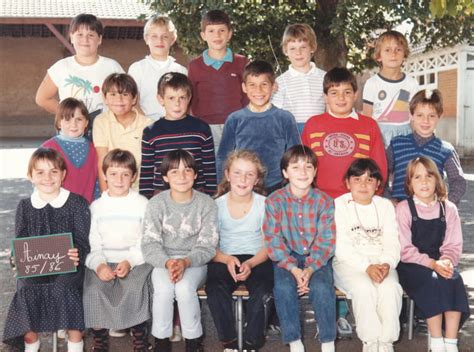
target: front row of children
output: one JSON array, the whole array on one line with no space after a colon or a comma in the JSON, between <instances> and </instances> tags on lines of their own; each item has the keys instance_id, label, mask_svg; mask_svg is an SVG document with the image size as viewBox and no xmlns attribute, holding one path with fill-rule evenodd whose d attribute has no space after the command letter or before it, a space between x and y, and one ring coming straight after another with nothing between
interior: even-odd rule
<instances>
[{"instance_id":1,"label":"front row of children","mask_svg":"<svg viewBox=\"0 0 474 352\"><path fill-rule=\"evenodd\" d=\"M16 292L8 313L3 339L8 343L23 338L26 351L39 351L38 332L68 329L68 351L83 351L82 329L93 328L93 351L108 351L106 328L121 329L131 327L134 351L147 351L146 321L153 317L152 334L156 337L155 351L171 351L173 300L177 300L187 351L203 351L200 308L196 290L206 283L210 309L225 351L235 351L237 347L233 321L231 293L241 281L247 285L250 296L244 340L246 351L257 350L264 344L264 301L273 291L284 343L289 343L291 352L304 351L299 320L298 297L307 293L317 317L322 351L335 351L336 326L334 285L352 297L358 335L363 342L363 351L393 351L392 343L398 339L402 286L420 310L420 317L427 319L432 351L457 351L457 332L469 314L466 292L457 268L462 248L461 224L455 205L446 199L446 190L435 163L426 157L417 157L407 167L406 188L410 198L397 206L399 235L394 209L389 201L374 195L382 180L380 169L372 159L356 159L346 172L345 183L349 192L334 200L312 185L317 171L317 158L310 148L296 144L283 155L280 168L288 184L265 199L262 195L264 168L255 153L248 151L234 151L226 162L225 178L220 185L216 202L193 188L198 166L189 152L179 149L170 152L162 161L162 175L169 188L148 201L130 188L137 174L136 162L131 152L115 149L104 158L103 171L109 189L91 205L92 221L87 203L83 198L62 188L66 167L63 157L51 148L39 148L30 159L28 175L35 188L31 197L20 202L17 210L15 230L17 238L71 232L75 246L68 254L78 267L77 272L61 275L18 279ZM441 335L444 320L445 338Z\"/></svg>"}]
</instances>

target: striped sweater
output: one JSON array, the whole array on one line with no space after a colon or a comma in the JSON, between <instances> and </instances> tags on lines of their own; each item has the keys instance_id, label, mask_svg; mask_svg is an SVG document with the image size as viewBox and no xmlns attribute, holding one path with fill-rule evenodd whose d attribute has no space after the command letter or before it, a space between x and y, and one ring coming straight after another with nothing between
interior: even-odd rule
<instances>
[{"instance_id":1,"label":"striped sweater","mask_svg":"<svg viewBox=\"0 0 474 352\"><path fill-rule=\"evenodd\" d=\"M148 198L152 197L156 191L161 191L167 189L160 170L162 161L168 152L180 148L188 151L193 155L199 166L198 174L193 188L211 195L215 193L216 187L216 177L214 143L209 125L201 120L188 115L180 120L174 120L161 119L144 129L142 140L142 163L140 173L140 180L139 185L140 193Z\"/></svg>"}]
</instances>

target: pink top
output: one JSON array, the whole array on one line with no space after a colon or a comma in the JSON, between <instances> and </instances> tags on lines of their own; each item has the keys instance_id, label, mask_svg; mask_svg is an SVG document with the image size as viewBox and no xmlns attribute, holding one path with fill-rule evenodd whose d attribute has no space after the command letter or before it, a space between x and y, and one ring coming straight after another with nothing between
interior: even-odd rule
<instances>
[{"instance_id":1,"label":"pink top","mask_svg":"<svg viewBox=\"0 0 474 352\"><path fill-rule=\"evenodd\" d=\"M97 178L97 172L98 164L96 151L93 145L89 141L89 152L85 161L80 168L76 168L57 142L52 138L41 145L44 147L55 149L62 155L65 160L67 168L66 176L63 182L62 186L69 191L80 195L86 199L89 204L94 200L94 190Z\"/></svg>"},{"instance_id":2,"label":"pink top","mask_svg":"<svg viewBox=\"0 0 474 352\"><path fill-rule=\"evenodd\" d=\"M413 245L411 238L411 229L412 218L407 199L397 204L396 212L398 221L401 250L401 262L414 263L429 267L431 260L427 254L423 254L418 251L418 248ZM454 266L458 265L459 260L462 252L462 246L463 242L462 235L461 223L456 206L451 201L445 201L446 209L446 234L442 245L440 249L441 259L450 259ZM416 209L419 217L426 220L438 218L440 207L440 203L436 202L432 205L422 205L415 203Z\"/></svg>"}]
</instances>

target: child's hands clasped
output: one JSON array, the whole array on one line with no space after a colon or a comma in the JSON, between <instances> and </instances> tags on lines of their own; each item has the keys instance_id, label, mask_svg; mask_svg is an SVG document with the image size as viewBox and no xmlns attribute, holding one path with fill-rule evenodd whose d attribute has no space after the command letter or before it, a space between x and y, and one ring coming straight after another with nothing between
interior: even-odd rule
<instances>
[{"instance_id":1,"label":"child's hands clasped","mask_svg":"<svg viewBox=\"0 0 474 352\"><path fill-rule=\"evenodd\" d=\"M113 280L116 276L115 272L112 270L110 266L104 263L102 263L97 267L96 272L100 280L104 281L108 281Z\"/></svg>"},{"instance_id":2,"label":"child's hands clasped","mask_svg":"<svg viewBox=\"0 0 474 352\"><path fill-rule=\"evenodd\" d=\"M118 263L114 271L115 275L119 278L124 278L127 276L131 269L131 267L130 263L126 260L122 261L123 262Z\"/></svg>"},{"instance_id":3,"label":"child's hands clasped","mask_svg":"<svg viewBox=\"0 0 474 352\"><path fill-rule=\"evenodd\" d=\"M166 263L165 265L168 270L170 277L171 282L175 283L179 282L182 278L187 267L189 267L191 264L188 258L181 258L177 259L169 259Z\"/></svg>"},{"instance_id":4,"label":"child's hands clasped","mask_svg":"<svg viewBox=\"0 0 474 352\"><path fill-rule=\"evenodd\" d=\"M367 267L366 272L373 281L377 283L381 283L387 276L389 272L390 268L389 264L385 263L381 264L372 264Z\"/></svg>"},{"instance_id":5,"label":"child's hands clasped","mask_svg":"<svg viewBox=\"0 0 474 352\"><path fill-rule=\"evenodd\" d=\"M433 259L432 268L435 272L441 276L446 279L451 279L453 275L454 271L454 267L452 263L449 259L439 259L441 260L434 261Z\"/></svg>"},{"instance_id":6,"label":"child's hands clasped","mask_svg":"<svg viewBox=\"0 0 474 352\"><path fill-rule=\"evenodd\" d=\"M68 250L67 254L69 257L69 259L73 261L75 266L78 266L79 264L79 255L78 248L73 248Z\"/></svg>"},{"instance_id":7,"label":"child's hands clasped","mask_svg":"<svg viewBox=\"0 0 474 352\"><path fill-rule=\"evenodd\" d=\"M296 267L291 270L292 275L294 276L297 283L297 290L299 295L301 296L305 294L309 293L310 289L309 288L309 281L312 275L313 271L312 269L308 267L309 268L301 269Z\"/></svg>"}]
</instances>

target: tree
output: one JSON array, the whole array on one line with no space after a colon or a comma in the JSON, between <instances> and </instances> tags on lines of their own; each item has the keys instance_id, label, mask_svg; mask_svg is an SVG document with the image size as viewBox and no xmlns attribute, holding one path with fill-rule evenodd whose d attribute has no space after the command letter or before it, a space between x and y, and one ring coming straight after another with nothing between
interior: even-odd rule
<instances>
[{"instance_id":1,"label":"tree","mask_svg":"<svg viewBox=\"0 0 474 352\"><path fill-rule=\"evenodd\" d=\"M409 1L381 0L364 1L360 0L345 1L333 0L311 0L291 2L281 1L246 0L240 1L182 1L178 2L154 0L143 0L154 12L168 14L174 21L179 33L179 45L190 55L199 54L205 47L199 36L201 14L210 9L221 9L230 15L234 29L234 34L231 44L232 49L249 57L262 59L275 63L272 46L280 64L288 64L281 51L280 42L284 28L291 23L304 22L313 26L318 38L318 49L316 53L316 61L319 66L327 70L335 66L343 66L349 63L357 72L375 64L371 56L375 39L382 31L394 28L404 22L412 26L409 38L412 45L425 44L427 49L451 45L472 39L473 4L471 0L413 0Z\"/></svg>"}]
</instances>

